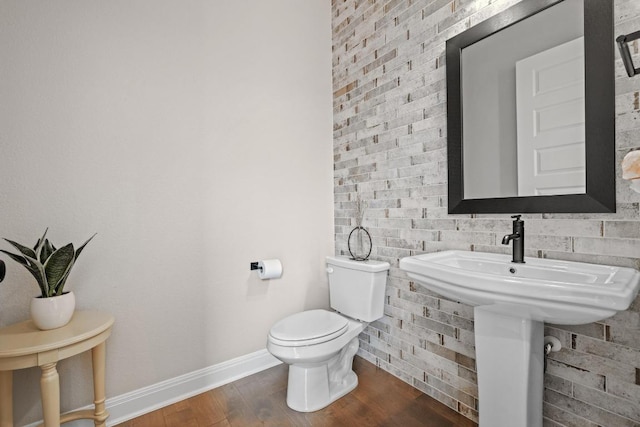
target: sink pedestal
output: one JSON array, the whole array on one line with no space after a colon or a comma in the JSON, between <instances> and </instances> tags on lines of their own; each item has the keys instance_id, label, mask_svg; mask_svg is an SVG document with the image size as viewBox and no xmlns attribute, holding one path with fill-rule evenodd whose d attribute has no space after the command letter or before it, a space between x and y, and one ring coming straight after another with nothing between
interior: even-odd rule
<instances>
[{"instance_id":1,"label":"sink pedestal","mask_svg":"<svg viewBox=\"0 0 640 427\"><path fill-rule=\"evenodd\" d=\"M479 427L542 427L542 414L544 363L544 337L543 322L517 317L512 314L522 312L522 307L512 307L505 304L499 306L493 305L474 307L476 359L479 393Z\"/></svg>"}]
</instances>

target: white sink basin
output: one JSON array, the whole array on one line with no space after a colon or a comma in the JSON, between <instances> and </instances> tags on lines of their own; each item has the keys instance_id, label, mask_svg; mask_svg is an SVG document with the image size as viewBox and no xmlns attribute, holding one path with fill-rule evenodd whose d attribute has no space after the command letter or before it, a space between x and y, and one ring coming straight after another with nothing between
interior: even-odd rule
<instances>
[{"instance_id":1,"label":"white sink basin","mask_svg":"<svg viewBox=\"0 0 640 427\"><path fill-rule=\"evenodd\" d=\"M634 269L602 265L534 258L525 258L526 264L512 263L509 255L461 251L447 251L402 258L399 266L413 279L443 296L474 306L492 306L503 314L558 324L582 324L602 320L628 308L637 295L640 284L640 273Z\"/></svg>"}]
</instances>

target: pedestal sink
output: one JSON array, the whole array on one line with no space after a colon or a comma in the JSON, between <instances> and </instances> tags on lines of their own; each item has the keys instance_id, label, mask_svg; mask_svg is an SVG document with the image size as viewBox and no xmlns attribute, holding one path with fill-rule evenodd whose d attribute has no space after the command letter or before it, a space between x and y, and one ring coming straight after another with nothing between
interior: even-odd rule
<instances>
[{"instance_id":1,"label":"pedestal sink","mask_svg":"<svg viewBox=\"0 0 640 427\"><path fill-rule=\"evenodd\" d=\"M508 255L461 251L445 251L408 257L400 259L400 267L410 277L438 294L474 307L474 320L479 397L479 427L542 427L542 411L544 351L543 322L569 325L582 324L602 320L628 308L637 295L640 287L640 272L630 268L525 257L525 264L514 264Z\"/></svg>"}]
</instances>

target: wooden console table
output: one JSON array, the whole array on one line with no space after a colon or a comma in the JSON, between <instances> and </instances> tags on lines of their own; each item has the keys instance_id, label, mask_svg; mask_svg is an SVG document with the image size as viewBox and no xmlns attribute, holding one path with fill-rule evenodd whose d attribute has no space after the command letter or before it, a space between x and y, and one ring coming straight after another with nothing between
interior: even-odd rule
<instances>
[{"instance_id":1,"label":"wooden console table","mask_svg":"<svg viewBox=\"0 0 640 427\"><path fill-rule=\"evenodd\" d=\"M44 427L59 427L61 423L84 418L93 419L97 427L105 427L105 422L109 415L105 408L105 359L106 339L110 336L114 318L110 314L88 311L76 311L71 321L63 327L47 331L39 331L31 320L0 329L0 404L0 427L13 427L13 370L39 366L42 372L40 383L44 423ZM59 377L56 368L57 362L88 350L92 352L94 399L94 410L75 411L60 417Z\"/></svg>"}]
</instances>

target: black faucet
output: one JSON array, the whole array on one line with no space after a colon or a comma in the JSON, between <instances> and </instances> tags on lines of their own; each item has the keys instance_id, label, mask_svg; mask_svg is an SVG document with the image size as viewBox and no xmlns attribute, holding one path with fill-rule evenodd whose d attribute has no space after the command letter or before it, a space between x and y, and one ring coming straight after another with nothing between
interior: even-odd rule
<instances>
[{"instance_id":1,"label":"black faucet","mask_svg":"<svg viewBox=\"0 0 640 427\"><path fill-rule=\"evenodd\" d=\"M525 263L524 258L524 240L525 236L524 227L524 221L520 219L521 215L514 215L510 218L514 218L513 225L513 234L505 235L502 240L502 245L508 245L511 240L513 240L513 248L512 263Z\"/></svg>"}]
</instances>

